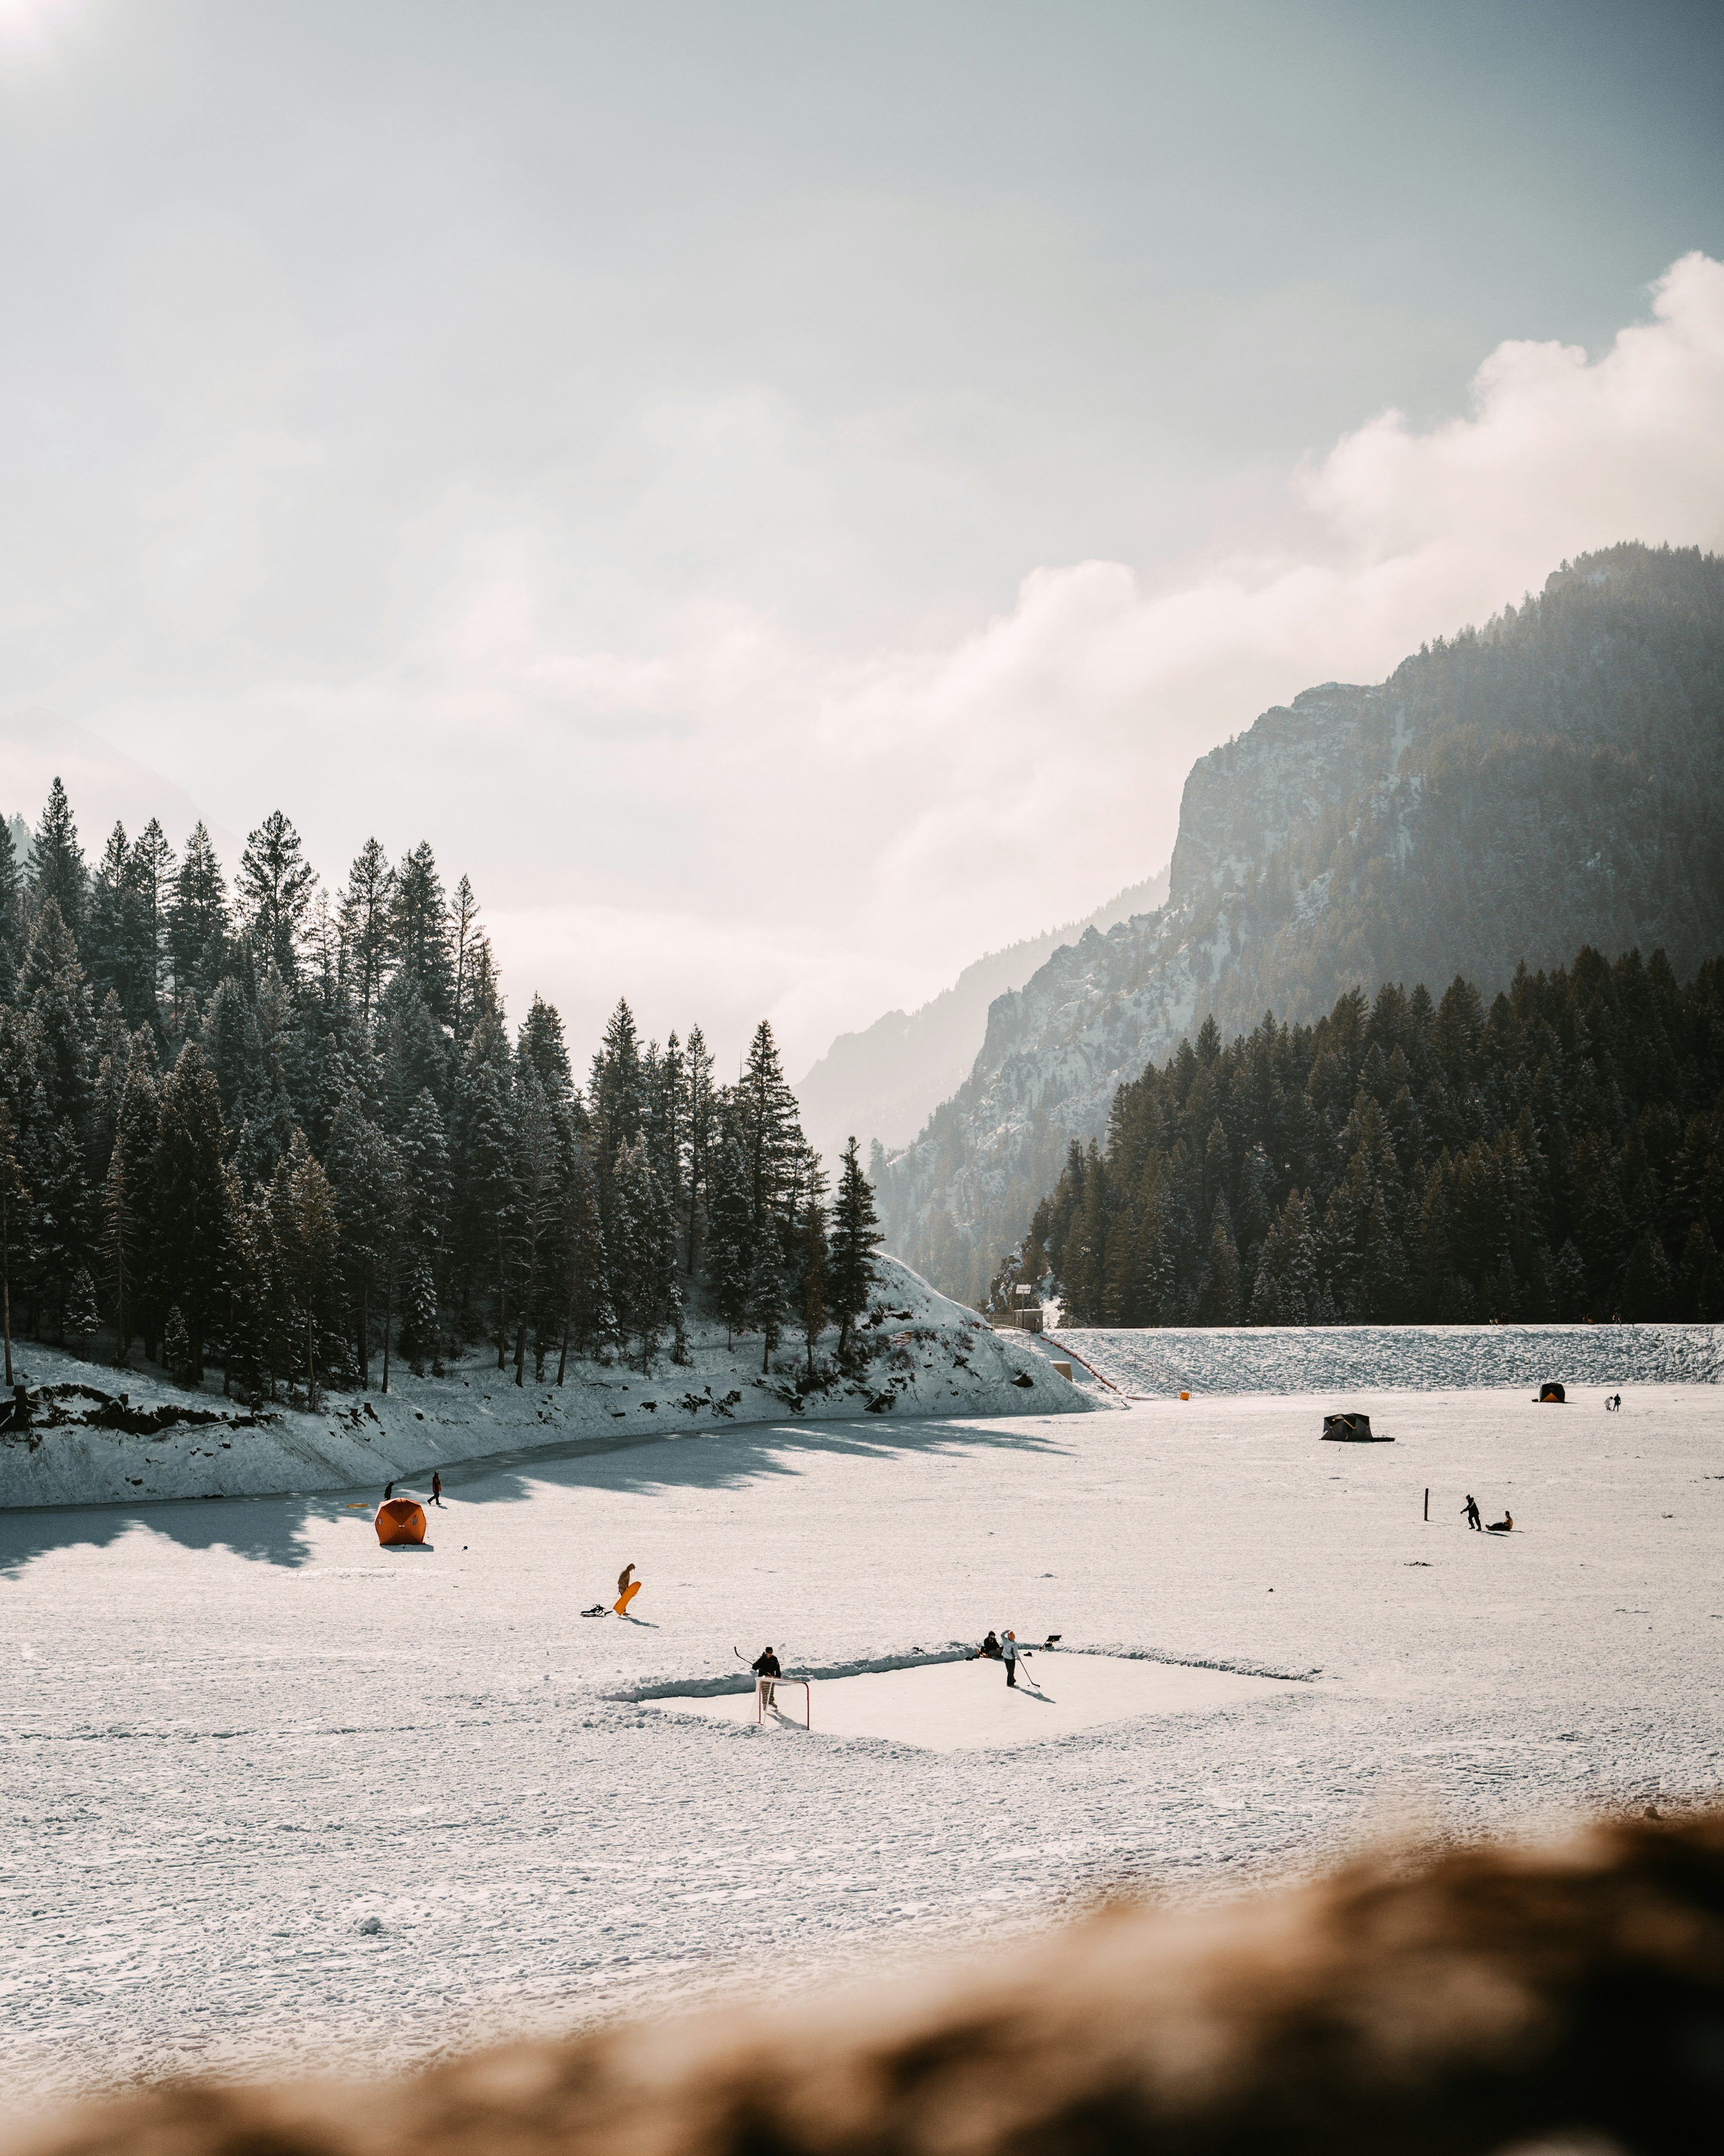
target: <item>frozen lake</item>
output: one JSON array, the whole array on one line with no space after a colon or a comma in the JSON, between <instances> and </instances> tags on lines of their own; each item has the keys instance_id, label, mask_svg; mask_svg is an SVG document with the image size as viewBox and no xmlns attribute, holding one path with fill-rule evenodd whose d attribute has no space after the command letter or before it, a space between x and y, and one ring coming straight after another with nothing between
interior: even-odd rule
<instances>
[{"instance_id":1,"label":"frozen lake","mask_svg":"<svg viewBox=\"0 0 1724 2156\"><path fill-rule=\"evenodd\" d=\"M809 1968L1016 1924L1122 1878L1205 1892L1265 1864L1303 1863L1410 1816L1490 1826L1601 1800L1716 1790L1724 1756L1724 1398L1711 1386L1665 1386L1546 1409L1514 1391L1207 1399L1038 1421L741 1428L579 1457L454 1471L426 1551L380 1552L366 1493L0 1515L6 1958L0 1962L0 2097L15 2104L127 2076L195 2068L399 2067L455 2046L695 1995L733 1975L786 1984ZM1032 1666L1041 1680L1116 1686L1086 1724L942 1750L915 1737L906 1684L875 1688L890 1733L824 1729L819 1699L993 1626L1075 1650ZM814 1732L757 1728L740 1666L766 1642L817 1681ZM1362 1405L1395 1444L1343 1448L1318 1440L1323 1406ZM920 1675L931 1690L977 1677L976 1712L1003 1712L998 1666L942 1663ZM582 1617L632 1559L645 1583L631 1620ZM1472 1535L1460 1516L1468 1491L1516 1533ZM1155 1686L1204 1689L1199 1711L1157 1711Z\"/></svg>"}]
</instances>

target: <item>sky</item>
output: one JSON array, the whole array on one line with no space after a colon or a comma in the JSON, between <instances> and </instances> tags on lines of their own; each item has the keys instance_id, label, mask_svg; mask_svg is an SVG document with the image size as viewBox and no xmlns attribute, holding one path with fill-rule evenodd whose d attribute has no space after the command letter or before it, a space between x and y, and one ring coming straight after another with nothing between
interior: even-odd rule
<instances>
[{"instance_id":1,"label":"sky","mask_svg":"<svg viewBox=\"0 0 1724 2156\"><path fill-rule=\"evenodd\" d=\"M50 769L64 767L93 851L112 814L205 815L228 850L279 805L331 881L372 834L398 855L423 836L479 890L516 1013L536 989L558 1004L581 1055L622 993L653 1033L700 1021L728 1057L764 1013L798 1075L839 1032L932 994L980 952L1082 913L1166 860L1192 760L1308 685L1382 677L1408 650L1516 600L1568 555L1625 538L1724 545L1724 11L1696 5L1112 3L1112 0L0 0L0 806L35 817Z\"/></svg>"}]
</instances>

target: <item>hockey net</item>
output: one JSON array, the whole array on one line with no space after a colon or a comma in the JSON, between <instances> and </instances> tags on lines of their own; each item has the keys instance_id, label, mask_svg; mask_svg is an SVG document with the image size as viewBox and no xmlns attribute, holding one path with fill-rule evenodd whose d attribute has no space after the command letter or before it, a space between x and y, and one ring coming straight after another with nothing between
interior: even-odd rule
<instances>
[{"instance_id":1,"label":"hockey net","mask_svg":"<svg viewBox=\"0 0 1724 2156\"><path fill-rule=\"evenodd\" d=\"M793 1705L799 1703L803 1709L803 1726L811 1729L811 1687L808 1681L780 1676L777 1677L757 1677L757 1724L763 1722L769 1712L781 1718L793 1720ZM788 1690L802 1692L801 1702L792 1702L793 1712L787 1714L785 1706L775 1695Z\"/></svg>"}]
</instances>

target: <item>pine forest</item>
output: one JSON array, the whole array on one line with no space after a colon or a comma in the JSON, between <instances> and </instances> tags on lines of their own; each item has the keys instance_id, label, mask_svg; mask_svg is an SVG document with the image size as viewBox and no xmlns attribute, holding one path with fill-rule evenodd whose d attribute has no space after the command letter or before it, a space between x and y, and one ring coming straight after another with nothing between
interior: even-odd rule
<instances>
[{"instance_id":1,"label":"pine forest","mask_svg":"<svg viewBox=\"0 0 1724 2156\"><path fill-rule=\"evenodd\" d=\"M1424 987L1347 992L1316 1024L1287 1026L1267 1015L1254 1031L1224 1043L1213 1017L1167 1061L1117 1089L1103 1147L1072 1145L1056 1191L1037 1208L1031 1232L993 1285L995 1301L1025 1281L1057 1288L1068 1321L1121 1327L1721 1320L1724 1312L1724 959L1708 959L1685 987L1660 952L1609 962L1588 947L1566 968L1518 974L1487 1009L1476 988L1458 977L1436 1000Z\"/></svg>"},{"instance_id":2,"label":"pine forest","mask_svg":"<svg viewBox=\"0 0 1724 2156\"><path fill-rule=\"evenodd\" d=\"M393 863L376 839L363 846L339 893L321 888L293 824L278 811L250 833L232 889L201 824L177 855L155 821L132 840L117 825L91 867L59 780L33 834L0 821L0 1260L8 1385L14 1330L127 1367L145 1358L187 1386L214 1376L239 1399L316 1400L323 1386L387 1388L392 1358L429 1373L482 1343L516 1383L566 1381L572 1359L685 1360L690 1313L759 1342L762 1368L804 1388L829 1383L835 1364L817 1349L831 1327L843 1369L873 1281L874 1199L852 1144L834 1192L803 1134L768 1024L759 1024L735 1084L721 1083L700 1029L647 1043L620 1002L579 1085L557 1010L536 997L512 1039L488 937L465 877L448 893L427 844Z\"/></svg>"}]
</instances>

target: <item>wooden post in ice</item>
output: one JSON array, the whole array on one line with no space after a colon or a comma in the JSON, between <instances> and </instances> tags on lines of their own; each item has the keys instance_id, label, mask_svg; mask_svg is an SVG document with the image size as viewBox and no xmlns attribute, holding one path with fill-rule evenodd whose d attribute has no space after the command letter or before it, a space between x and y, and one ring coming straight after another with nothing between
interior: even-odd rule
<instances>
[{"instance_id":1,"label":"wooden post in ice","mask_svg":"<svg viewBox=\"0 0 1724 2156\"><path fill-rule=\"evenodd\" d=\"M1429 1518L1429 1492L1428 1486L1424 1490L1424 1520L1428 1523Z\"/></svg>"}]
</instances>

